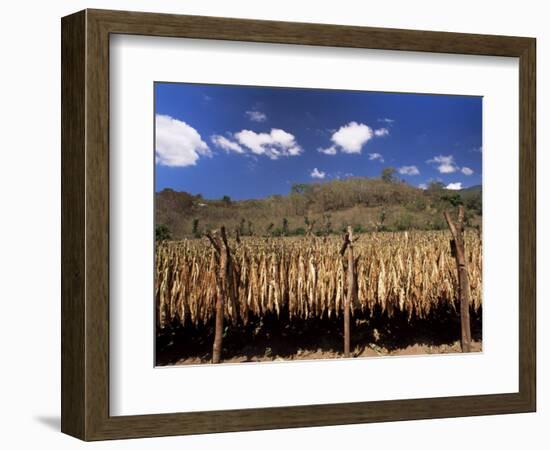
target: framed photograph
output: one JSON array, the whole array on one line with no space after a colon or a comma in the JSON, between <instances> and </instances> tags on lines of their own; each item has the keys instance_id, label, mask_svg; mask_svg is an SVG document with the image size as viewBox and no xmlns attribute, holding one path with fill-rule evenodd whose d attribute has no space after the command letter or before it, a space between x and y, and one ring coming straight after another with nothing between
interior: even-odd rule
<instances>
[{"instance_id":1,"label":"framed photograph","mask_svg":"<svg viewBox=\"0 0 550 450\"><path fill-rule=\"evenodd\" d=\"M97 10L87 10L62 18L62 431L84 441L527 412L536 409L536 208L535 39L527 38Z\"/></svg>"}]
</instances>

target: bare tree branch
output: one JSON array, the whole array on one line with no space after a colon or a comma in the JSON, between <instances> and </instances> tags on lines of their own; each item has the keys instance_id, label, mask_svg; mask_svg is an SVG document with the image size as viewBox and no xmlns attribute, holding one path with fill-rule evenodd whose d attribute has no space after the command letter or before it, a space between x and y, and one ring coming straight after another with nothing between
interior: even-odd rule
<instances>
[{"instance_id":1,"label":"bare tree branch","mask_svg":"<svg viewBox=\"0 0 550 450\"><path fill-rule=\"evenodd\" d=\"M343 243L340 252L340 256L344 256L346 250L348 246L349 244L350 246L349 234L346 232L343 236Z\"/></svg>"},{"instance_id":2,"label":"bare tree branch","mask_svg":"<svg viewBox=\"0 0 550 450\"><path fill-rule=\"evenodd\" d=\"M206 238L207 237L214 248L217 254L219 255L221 251L221 246L219 242L219 238L217 235L213 236L210 232L207 231L205 234Z\"/></svg>"},{"instance_id":3,"label":"bare tree branch","mask_svg":"<svg viewBox=\"0 0 550 450\"><path fill-rule=\"evenodd\" d=\"M225 226L222 226L221 229L221 235L225 248L227 252L230 252L230 248L228 242Z\"/></svg>"},{"instance_id":4,"label":"bare tree branch","mask_svg":"<svg viewBox=\"0 0 550 450\"><path fill-rule=\"evenodd\" d=\"M446 220L450 230L452 234L454 239L456 240L458 236L458 231L448 211L444 211L444 216Z\"/></svg>"},{"instance_id":5,"label":"bare tree branch","mask_svg":"<svg viewBox=\"0 0 550 450\"><path fill-rule=\"evenodd\" d=\"M462 229L462 227L464 220L464 215L465 213L463 205L459 205L458 210L458 220L459 228Z\"/></svg>"}]
</instances>

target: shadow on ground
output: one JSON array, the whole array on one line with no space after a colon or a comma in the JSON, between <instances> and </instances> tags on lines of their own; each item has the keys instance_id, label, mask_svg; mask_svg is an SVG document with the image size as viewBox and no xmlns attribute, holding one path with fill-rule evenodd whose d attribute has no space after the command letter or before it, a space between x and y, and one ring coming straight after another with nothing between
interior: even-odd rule
<instances>
[{"instance_id":1,"label":"shadow on ground","mask_svg":"<svg viewBox=\"0 0 550 450\"><path fill-rule=\"evenodd\" d=\"M51 429L55 431L60 431L61 429L61 420L59 416L38 416L34 417L34 419L46 427Z\"/></svg>"},{"instance_id":2,"label":"shadow on ground","mask_svg":"<svg viewBox=\"0 0 550 450\"><path fill-rule=\"evenodd\" d=\"M270 359L293 359L302 354L341 354L343 343L343 316L302 319L288 319L288 313L282 311L279 318L274 314L251 320L248 324L226 325L224 334L222 359L243 362ZM352 318L351 337L351 347L355 354L364 354L365 349L374 348L377 354L391 353L414 346L423 346L427 348L426 353L431 353L430 348L437 349L443 346L455 346L460 339L460 319L457 311L444 308L431 311L429 318L409 318L407 314L398 311L390 318L380 310L374 310L372 315L367 311L355 314ZM213 322L205 325L167 328L157 335L156 348L156 363L161 366L181 363L191 359L195 363L210 362L213 338ZM480 343L482 337L481 310L477 313L471 310L472 339Z\"/></svg>"}]
</instances>

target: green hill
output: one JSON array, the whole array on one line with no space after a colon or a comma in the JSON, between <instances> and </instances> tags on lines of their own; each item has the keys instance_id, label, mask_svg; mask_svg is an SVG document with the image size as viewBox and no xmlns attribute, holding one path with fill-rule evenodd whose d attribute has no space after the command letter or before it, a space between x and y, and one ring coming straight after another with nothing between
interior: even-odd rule
<instances>
[{"instance_id":1,"label":"green hill","mask_svg":"<svg viewBox=\"0 0 550 450\"><path fill-rule=\"evenodd\" d=\"M156 225L166 225L173 238L198 236L206 230L214 229L224 225L233 233L238 230L241 235L282 235L305 234L310 230L315 234L338 233L351 224L357 232L382 230L441 229L446 227L442 213L446 209L452 209L461 203L465 205L468 223L473 226L480 222L481 210L481 185L457 191L444 190L441 184L434 183L425 191L401 182L389 182L378 179L356 177L328 182L293 185L288 195L276 195L258 200L232 201L228 196L218 200L205 199L198 195L166 189L156 194L155 201Z\"/></svg>"}]
</instances>

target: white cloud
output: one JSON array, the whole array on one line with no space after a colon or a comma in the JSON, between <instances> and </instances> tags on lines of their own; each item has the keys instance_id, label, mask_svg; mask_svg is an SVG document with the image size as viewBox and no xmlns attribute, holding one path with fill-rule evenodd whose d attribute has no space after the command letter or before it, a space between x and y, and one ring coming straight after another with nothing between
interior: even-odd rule
<instances>
[{"instance_id":1,"label":"white cloud","mask_svg":"<svg viewBox=\"0 0 550 450\"><path fill-rule=\"evenodd\" d=\"M332 141L339 146L342 152L352 154L357 153L361 153L362 146L373 137L373 131L369 126L352 121L348 124L343 126L331 136Z\"/></svg>"},{"instance_id":2,"label":"white cloud","mask_svg":"<svg viewBox=\"0 0 550 450\"><path fill-rule=\"evenodd\" d=\"M324 148L319 148L318 151L327 155L335 155L337 152L336 146L333 145L333 146L323 149Z\"/></svg>"},{"instance_id":3,"label":"white cloud","mask_svg":"<svg viewBox=\"0 0 550 450\"><path fill-rule=\"evenodd\" d=\"M344 153L353 154L360 154L364 145L374 137L381 137L389 135L389 128L379 128L374 130L366 124L353 121L347 124L342 126L337 130L331 130L332 134L331 139L334 144L327 148L319 148L318 151L328 155L336 155L338 150ZM369 159L372 160L379 160L383 162L381 155L377 153L371 153ZM389 121L392 119L386 119Z\"/></svg>"},{"instance_id":4,"label":"white cloud","mask_svg":"<svg viewBox=\"0 0 550 450\"><path fill-rule=\"evenodd\" d=\"M228 152L233 152L241 154L246 151L237 143L226 138L226 137L219 135L212 135L211 138L212 143L218 147L223 149Z\"/></svg>"},{"instance_id":5,"label":"white cloud","mask_svg":"<svg viewBox=\"0 0 550 450\"><path fill-rule=\"evenodd\" d=\"M326 174L324 171L320 171L316 168L314 168L310 175L312 178L323 179L325 178Z\"/></svg>"},{"instance_id":6,"label":"white cloud","mask_svg":"<svg viewBox=\"0 0 550 450\"><path fill-rule=\"evenodd\" d=\"M259 133L249 130L243 130L234 134L235 139L243 146L247 147L251 152L257 155L265 155L274 160L282 156L296 156L302 153L301 147L296 143L294 135L280 129L272 129L270 133Z\"/></svg>"},{"instance_id":7,"label":"white cloud","mask_svg":"<svg viewBox=\"0 0 550 450\"><path fill-rule=\"evenodd\" d=\"M245 112L245 113L250 120L254 122L263 122L267 120L267 117L265 113L255 110L250 110Z\"/></svg>"},{"instance_id":8,"label":"white cloud","mask_svg":"<svg viewBox=\"0 0 550 450\"><path fill-rule=\"evenodd\" d=\"M449 190L458 190L462 189L462 183L460 182L454 182L456 183L451 183L446 186L445 188Z\"/></svg>"},{"instance_id":9,"label":"white cloud","mask_svg":"<svg viewBox=\"0 0 550 450\"><path fill-rule=\"evenodd\" d=\"M374 161L372 160L377 160L381 162L382 164L384 161L384 160L383 156L379 153L369 153L368 156L369 156L369 160Z\"/></svg>"},{"instance_id":10,"label":"white cloud","mask_svg":"<svg viewBox=\"0 0 550 450\"><path fill-rule=\"evenodd\" d=\"M388 118L382 118L377 120L379 121L377 122L382 122L384 123L391 124L395 122L395 120Z\"/></svg>"},{"instance_id":11,"label":"white cloud","mask_svg":"<svg viewBox=\"0 0 550 450\"><path fill-rule=\"evenodd\" d=\"M426 183L422 183L418 185L418 188L423 189L421 190L425 190L428 189L428 185Z\"/></svg>"},{"instance_id":12,"label":"white cloud","mask_svg":"<svg viewBox=\"0 0 550 450\"><path fill-rule=\"evenodd\" d=\"M446 156L440 155L433 158L427 161L428 163L437 165L437 170L441 173L452 173L457 172L458 168L455 163L453 155Z\"/></svg>"},{"instance_id":13,"label":"white cloud","mask_svg":"<svg viewBox=\"0 0 550 450\"><path fill-rule=\"evenodd\" d=\"M374 130L374 135L378 137L381 137L389 135L389 130L386 128L381 128Z\"/></svg>"},{"instance_id":14,"label":"white cloud","mask_svg":"<svg viewBox=\"0 0 550 450\"><path fill-rule=\"evenodd\" d=\"M195 129L184 122L166 115L156 115L155 120L155 144L156 162L161 165L167 166L180 167L195 165L200 156L211 156L211 152L208 146L202 139L200 135Z\"/></svg>"},{"instance_id":15,"label":"white cloud","mask_svg":"<svg viewBox=\"0 0 550 450\"><path fill-rule=\"evenodd\" d=\"M471 168L467 167L462 167L461 171L463 174L468 176L473 174L474 172Z\"/></svg>"},{"instance_id":16,"label":"white cloud","mask_svg":"<svg viewBox=\"0 0 550 450\"><path fill-rule=\"evenodd\" d=\"M403 166L398 169L398 171L400 174L407 175L419 175L420 173L417 167L413 165L411 166Z\"/></svg>"}]
</instances>

